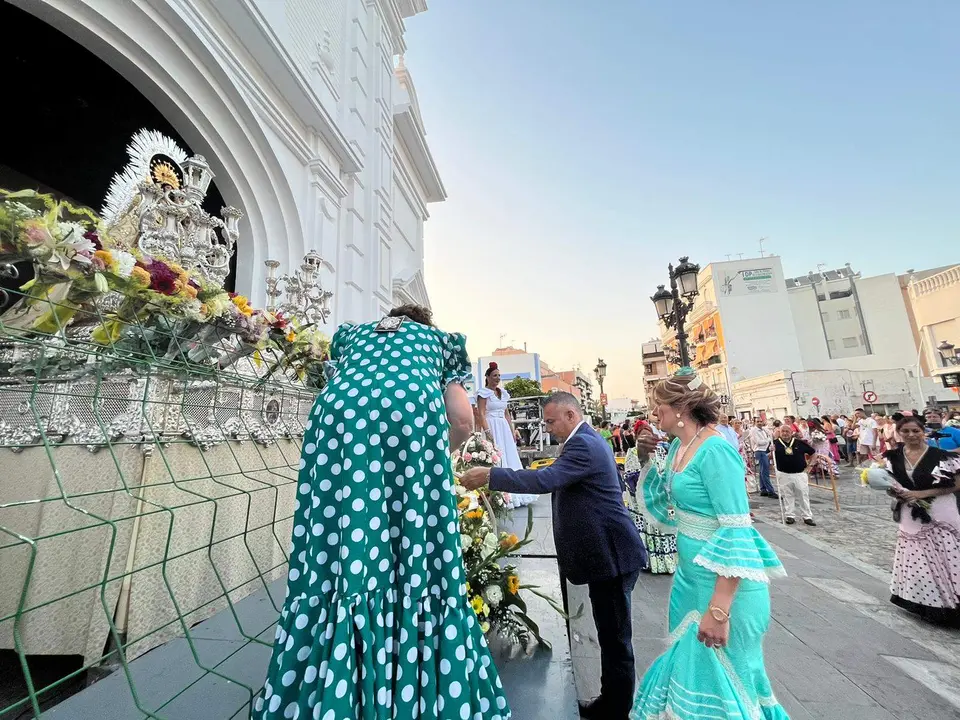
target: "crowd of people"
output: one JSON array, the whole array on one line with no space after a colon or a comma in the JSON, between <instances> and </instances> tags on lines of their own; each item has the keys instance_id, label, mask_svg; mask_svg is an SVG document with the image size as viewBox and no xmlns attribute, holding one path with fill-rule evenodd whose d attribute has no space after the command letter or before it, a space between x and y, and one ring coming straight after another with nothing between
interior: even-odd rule
<instances>
[{"instance_id":1,"label":"crowd of people","mask_svg":"<svg viewBox=\"0 0 960 720\"><path fill-rule=\"evenodd\" d=\"M464 387L473 376L463 336L437 330L427 309L405 305L378 322L340 326L333 338L327 385L317 399L305 432L294 511L287 587L265 685L252 705L252 719L299 718L385 720L398 718L508 720L512 713L475 612L468 603L450 453L479 426L492 436L504 456L500 467L473 467L458 477L463 488L508 492L516 505L550 493L560 581L588 586L600 650L601 695L580 708L581 717L611 720L694 717L789 720L775 697L764 666L763 639L770 622L769 581L786 574L773 549L756 530L749 510L750 460L758 468L760 493L777 498L768 473L772 455L786 502L795 495L807 524L814 524L798 476L810 469L809 457L835 462L848 425L826 418L744 426L720 415L720 398L688 367L654 387L652 417L595 431L572 395L554 392L544 403L544 429L563 444L554 464L540 470L521 469L514 428L496 365L490 365L473 409ZM956 499L960 435L933 415L903 414L888 436L884 424L857 411L856 455L874 457L884 441L900 535L894 572L895 603L936 621L956 620L960 591L960 516ZM641 570L674 574L669 603L670 647L648 667L636 692L630 597ZM613 453L626 453L623 481Z\"/></svg>"}]
</instances>

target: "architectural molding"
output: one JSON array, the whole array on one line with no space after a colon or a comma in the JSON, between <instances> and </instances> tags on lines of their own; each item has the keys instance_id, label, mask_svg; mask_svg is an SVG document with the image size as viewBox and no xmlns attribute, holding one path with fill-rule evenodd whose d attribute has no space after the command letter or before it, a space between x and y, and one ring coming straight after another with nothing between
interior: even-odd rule
<instances>
[{"instance_id":1,"label":"architectural molding","mask_svg":"<svg viewBox=\"0 0 960 720\"><path fill-rule=\"evenodd\" d=\"M402 18L408 18L420 13L424 12L428 9L426 0L397 0L397 4L399 12Z\"/></svg>"},{"instance_id":2,"label":"architectural molding","mask_svg":"<svg viewBox=\"0 0 960 720\"><path fill-rule=\"evenodd\" d=\"M429 308L431 307L422 269L418 269L405 278L394 278L393 283L393 291L394 301L396 305L407 304L417 304Z\"/></svg>"},{"instance_id":3,"label":"architectural molding","mask_svg":"<svg viewBox=\"0 0 960 720\"><path fill-rule=\"evenodd\" d=\"M435 162L426 140L426 134L421 118L414 85L401 56L400 65L394 70L399 86L398 98L394 105L394 117L395 137L399 138L407 152L419 181L420 185L424 190L426 203L446 200L447 194Z\"/></svg>"},{"instance_id":4,"label":"architectural molding","mask_svg":"<svg viewBox=\"0 0 960 720\"><path fill-rule=\"evenodd\" d=\"M306 126L314 128L330 147L338 159L344 172L357 172L363 164L332 116L323 106L321 101L278 38L260 11L252 0L209 0L236 35L241 44L253 54L257 62Z\"/></svg>"},{"instance_id":5,"label":"architectural molding","mask_svg":"<svg viewBox=\"0 0 960 720\"><path fill-rule=\"evenodd\" d=\"M391 42L390 55L402 54L406 49L403 37L405 30L403 19L397 0L364 0L368 7L375 7L378 14L386 26Z\"/></svg>"},{"instance_id":6,"label":"architectural molding","mask_svg":"<svg viewBox=\"0 0 960 720\"><path fill-rule=\"evenodd\" d=\"M349 194L349 190L330 168L322 158L315 157L307 163L309 171L318 178L327 187L332 191L335 197L330 197L338 202Z\"/></svg>"}]
</instances>

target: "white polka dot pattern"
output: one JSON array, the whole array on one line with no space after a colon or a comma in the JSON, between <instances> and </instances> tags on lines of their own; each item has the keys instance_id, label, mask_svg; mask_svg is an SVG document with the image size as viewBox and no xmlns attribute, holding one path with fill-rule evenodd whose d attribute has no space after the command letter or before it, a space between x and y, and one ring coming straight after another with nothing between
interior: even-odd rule
<instances>
[{"instance_id":1,"label":"white polka dot pattern","mask_svg":"<svg viewBox=\"0 0 960 720\"><path fill-rule=\"evenodd\" d=\"M375 323L341 327L334 336L332 354L337 369L316 402L304 440L286 595L265 686L253 704L252 719L309 718L324 720L457 720L507 720L511 714L475 615L466 602L459 531L449 520L456 512L450 481L449 440L442 393L448 384L472 377L463 337L407 321L397 333L374 333Z\"/></svg>"}]
</instances>

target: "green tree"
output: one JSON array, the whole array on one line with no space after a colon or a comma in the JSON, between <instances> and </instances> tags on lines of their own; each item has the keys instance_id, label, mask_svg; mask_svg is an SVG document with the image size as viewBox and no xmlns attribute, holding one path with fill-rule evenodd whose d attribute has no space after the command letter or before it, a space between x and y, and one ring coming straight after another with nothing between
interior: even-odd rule
<instances>
[{"instance_id":1,"label":"green tree","mask_svg":"<svg viewBox=\"0 0 960 720\"><path fill-rule=\"evenodd\" d=\"M538 382L534 380L525 378L517 377L505 384L505 388L512 398L538 396L543 394L542 388Z\"/></svg>"}]
</instances>

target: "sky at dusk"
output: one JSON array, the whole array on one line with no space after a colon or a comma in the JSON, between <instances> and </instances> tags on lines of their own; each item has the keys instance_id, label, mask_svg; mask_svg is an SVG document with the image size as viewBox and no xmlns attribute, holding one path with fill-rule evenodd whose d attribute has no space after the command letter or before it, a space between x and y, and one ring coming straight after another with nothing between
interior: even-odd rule
<instances>
[{"instance_id":1,"label":"sky at dusk","mask_svg":"<svg viewBox=\"0 0 960 720\"><path fill-rule=\"evenodd\" d=\"M428 12L407 20L407 66L416 85L429 142L450 199L431 206L426 231L426 280L438 322L444 329L466 332L472 356L489 354L501 340L538 352L554 368L593 367L601 355L607 362L609 395L641 397L640 344L657 333L651 295L666 278L666 265L682 254L699 263L759 255L758 238L766 237L765 249L781 256L787 277L848 263L867 276L960 262L957 230L960 213L960 46L960 1L816 0L800 3L639 0L430 0Z\"/></svg>"}]
</instances>

